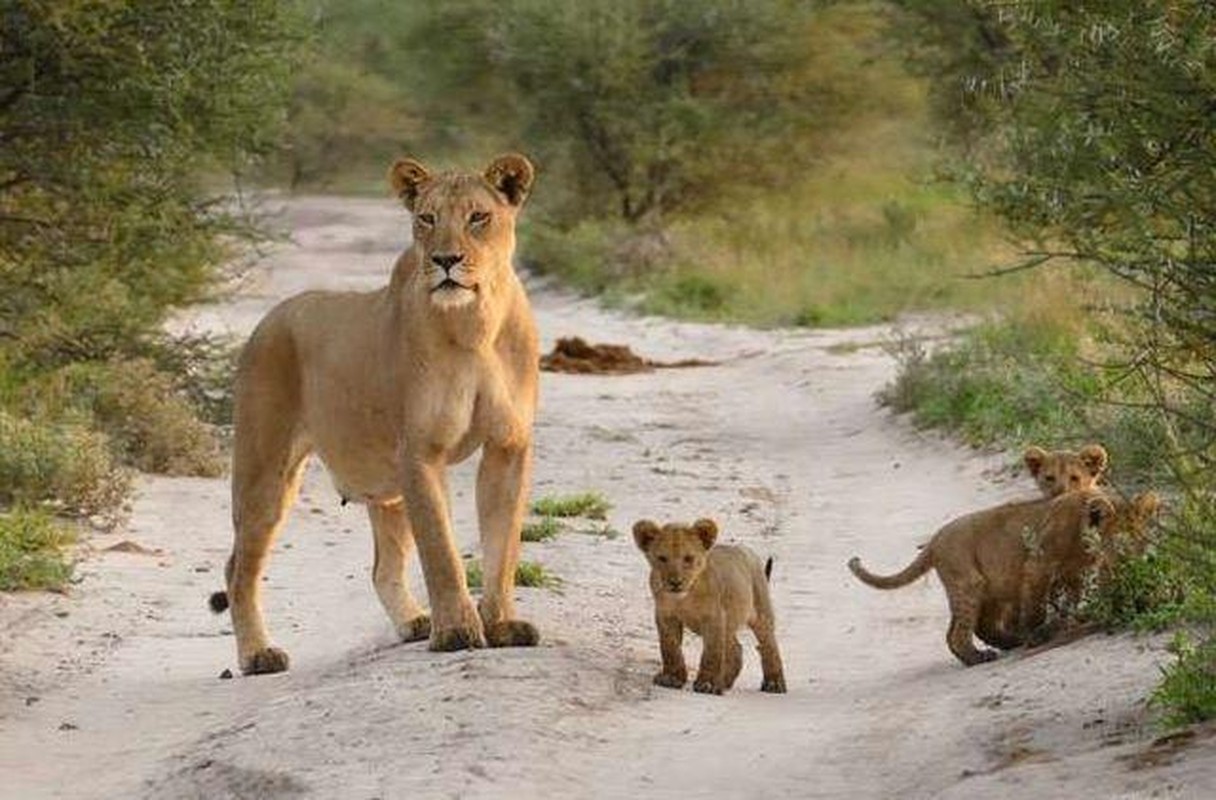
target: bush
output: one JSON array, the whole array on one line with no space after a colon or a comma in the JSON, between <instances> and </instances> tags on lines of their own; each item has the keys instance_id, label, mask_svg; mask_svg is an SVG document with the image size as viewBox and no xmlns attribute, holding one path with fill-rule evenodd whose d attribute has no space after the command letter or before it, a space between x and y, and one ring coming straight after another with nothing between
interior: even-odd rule
<instances>
[{"instance_id":1,"label":"bush","mask_svg":"<svg viewBox=\"0 0 1216 800\"><path fill-rule=\"evenodd\" d=\"M116 520L130 485L129 475L114 462L107 437L91 429L87 422L66 420L54 421L25 419L0 409L0 504L11 506L45 506L69 515L87 517L99 516L108 521Z\"/></svg>"},{"instance_id":2,"label":"bush","mask_svg":"<svg viewBox=\"0 0 1216 800\"><path fill-rule=\"evenodd\" d=\"M46 512L18 508L7 512L0 512L0 591L39 589L58 590L64 588L71 576L72 566L66 559L64 549L74 541L74 532L68 527L56 521Z\"/></svg>"},{"instance_id":3,"label":"bush","mask_svg":"<svg viewBox=\"0 0 1216 800\"><path fill-rule=\"evenodd\" d=\"M1163 723L1168 727L1176 727L1202 721L1216 717L1216 637L1209 636L1198 641L1194 638L1180 632L1173 641L1171 648L1177 657L1177 661L1164 669L1161 682L1151 697L1151 703L1163 710Z\"/></svg>"}]
</instances>

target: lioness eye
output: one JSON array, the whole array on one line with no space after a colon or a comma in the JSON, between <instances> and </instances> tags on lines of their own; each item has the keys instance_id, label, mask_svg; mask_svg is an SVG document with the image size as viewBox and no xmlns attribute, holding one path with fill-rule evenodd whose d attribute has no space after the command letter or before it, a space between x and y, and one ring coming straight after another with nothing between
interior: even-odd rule
<instances>
[{"instance_id":1,"label":"lioness eye","mask_svg":"<svg viewBox=\"0 0 1216 800\"><path fill-rule=\"evenodd\" d=\"M471 213L469 220L471 226L478 227L485 225L490 220L490 213L483 211L475 211Z\"/></svg>"},{"instance_id":2,"label":"lioness eye","mask_svg":"<svg viewBox=\"0 0 1216 800\"><path fill-rule=\"evenodd\" d=\"M435 223L436 220L434 215L429 213L422 213L417 216L417 221L422 225L426 227L432 227Z\"/></svg>"}]
</instances>

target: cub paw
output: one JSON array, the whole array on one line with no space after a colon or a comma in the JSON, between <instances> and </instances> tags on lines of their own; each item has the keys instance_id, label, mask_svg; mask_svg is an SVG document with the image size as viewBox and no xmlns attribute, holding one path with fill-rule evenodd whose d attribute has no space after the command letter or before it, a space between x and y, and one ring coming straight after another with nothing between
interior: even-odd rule
<instances>
[{"instance_id":1,"label":"cub paw","mask_svg":"<svg viewBox=\"0 0 1216 800\"><path fill-rule=\"evenodd\" d=\"M287 653L282 649L272 646L268 646L242 659L241 668L244 675L272 674L286 671L289 666L289 658Z\"/></svg>"},{"instance_id":2,"label":"cub paw","mask_svg":"<svg viewBox=\"0 0 1216 800\"><path fill-rule=\"evenodd\" d=\"M431 620L428 615L423 614L398 626L398 633L402 642L406 643L419 641L430 638L431 633Z\"/></svg>"},{"instance_id":3,"label":"cub paw","mask_svg":"<svg viewBox=\"0 0 1216 800\"><path fill-rule=\"evenodd\" d=\"M660 672L654 676L653 681L654 684L665 688L680 689L685 685L687 679L686 676L675 675L664 672Z\"/></svg>"},{"instance_id":4,"label":"cub paw","mask_svg":"<svg viewBox=\"0 0 1216 800\"><path fill-rule=\"evenodd\" d=\"M533 624L520 620L505 620L488 625L485 629L486 641L490 647L531 647L538 645L540 637L538 630Z\"/></svg>"},{"instance_id":5,"label":"cub paw","mask_svg":"<svg viewBox=\"0 0 1216 800\"><path fill-rule=\"evenodd\" d=\"M723 692L723 688L714 681L699 679L694 682L693 688L694 692L705 694L721 695Z\"/></svg>"},{"instance_id":6,"label":"cub paw","mask_svg":"<svg viewBox=\"0 0 1216 800\"><path fill-rule=\"evenodd\" d=\"M761 687L761 691L768 693L779 693L783 694L787 692L785 680L782 674L777 676L764 678Z\"/></svg>"}]
</instances>

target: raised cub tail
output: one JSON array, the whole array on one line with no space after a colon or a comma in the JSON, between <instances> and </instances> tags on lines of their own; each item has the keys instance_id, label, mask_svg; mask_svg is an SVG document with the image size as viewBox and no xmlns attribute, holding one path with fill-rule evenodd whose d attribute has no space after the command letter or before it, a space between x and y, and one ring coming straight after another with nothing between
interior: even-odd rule
<instances>
[{"instance_id":1,"label":"raised cub tail","mask_svg":"<svg viewBox=\"0 0 1216 800\"><path fill-rule=\"evenodd\" d=\"M860 580L869 585L881 589L891 589L905 586L923 575L932 567L931 551L926 548L921 550L912 563L898 573L889 576L877 575L869 572L862 566L859 558L855 556L849 560L848 567Z\"/></svg>"}]
</instances>

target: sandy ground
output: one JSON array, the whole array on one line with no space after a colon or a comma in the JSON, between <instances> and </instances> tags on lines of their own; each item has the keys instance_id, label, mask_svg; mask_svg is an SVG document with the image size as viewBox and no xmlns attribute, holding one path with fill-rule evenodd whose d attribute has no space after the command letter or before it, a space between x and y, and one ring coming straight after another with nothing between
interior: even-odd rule
<instances>
[{"instance_id":1,"label":"sandy ground","mask_svg":"<svg viewBox=\"0 0 1216 800\"><path fill-rule=\"evenodd\" d=\"M629 344L647 357L717 359L719 366L619 377L544 375L534 495L597 490L610 497L612 537L588 522L524 552L563 579L560 589L520 589L520 612L540 625L544 642L538 649L432 654L422 645L397 645L371 590L371 537L362 507L343 506L316 465L270 564L266 595L270 630L294 658L290 674L220 680L236 659L227 618L209 615L205 596L219 586L230 537L227 485L223 480L143 478L128 527L94 539L82 550L81 581L66 595L0 596L0 796L7 798L283 798L721 797L725 798L1216 797L1216 742L1202 731L1187 742L1159 742L1144 702L1167 658L1162 637L1094 636L1073 644L965 670L947 653L945 596L932 578L888 594L858 584L844 566L853 553L877 569L901 567L940 524L959 513L1033 491L1027 479L997 479L1008 456L978 456L890 417L872 401L895 367L879 345L893 334L887 327L794 334L620 316L538 286L533 296L546 347L560 334ZM757 658L749 647L738 687L722 698L652 687L658 656L644 563L627 533L636 518L689 519L699 515L718 517L725 535L776 558L773 588L790 691L785 697L760 694ZM245 334L272 303L306 287L372 287L383 281L407 228L392 203L319 198L293 201L283 218L295 244L278 246L229 301L197 310L179 324ZM455 527L466 548L475 542L469 463L453 479ZM147 552L106 551L127 539Z\"/></svg>"}]
</instances>

